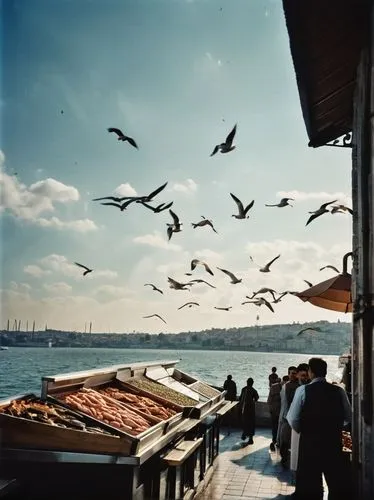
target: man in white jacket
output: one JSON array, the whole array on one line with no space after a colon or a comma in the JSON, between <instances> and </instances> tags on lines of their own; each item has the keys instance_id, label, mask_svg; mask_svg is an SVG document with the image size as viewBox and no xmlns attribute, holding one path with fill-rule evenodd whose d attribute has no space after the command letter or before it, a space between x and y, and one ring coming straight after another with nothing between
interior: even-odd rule
<instances>
[{"instance_id":1,"label":"man in white jacket","mask_svg":"<svg viewBox=\"0 0 374 500\"><path fill-rule=\"evenodd\" d=\"M293 472L297 470L299 443L300 434L293 429L292 428L291 435L291 445L290 464L290 468ZM307 363L300 363L297 368L297 377L300 385L304 385L309 383L310 381L308 374L309 366Z\"/></svg>"}]
</instances>

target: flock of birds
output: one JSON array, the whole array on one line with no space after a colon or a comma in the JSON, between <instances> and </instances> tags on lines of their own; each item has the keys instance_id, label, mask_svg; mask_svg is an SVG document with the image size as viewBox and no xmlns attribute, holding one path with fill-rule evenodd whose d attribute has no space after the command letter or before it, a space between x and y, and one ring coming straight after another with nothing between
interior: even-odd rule
<instances>
[{"instance_id":1,"label":"flock of birds","mask_svg":"<svg viewBox=\"0 0 374 500\"><path fill-rule=\"evenodd\" d=\"M149 194L140 196L106 196L93 199L93 201L100 201L101 205L117 207L122 213L132 204L136 203L155 213L160 213L167 210L173 221L166 224L166 234L169 242L174 233L181 232L183 224L175 212L171 209L174 201L152 205L155 199L166 187L168 183L167 181ZM298 293L294 291L288 291L276 292L273 288L263 287L249 295L245 296L246 300L241 305L252 304L259 307L266 306L271 312L275 312L272 304L278 304L287 294L294 295ZM325 214L348 213L353 214L352 209L342 204L333 205L339 200L334 200L323 204L316 210L311 212L307 221L306 226L316 219ZM184 282L180 282L168 276L169 288L179 291L191 291L191 287L197 284L203 284L212 288L216 288L216 286L201 278L194 279ZM223 142L215 146L210 156L215 156L218 152L225 154L234 150L236 146L233 144L237 128L236 124ZM236 205L238 211L231 216L240 220L249 218L249 213L254 205L255 199L246 205L234 194L229 193ZM210 277L215 275L208 263L198 259L193 259L190 264L190 270L184 274L190 277L193 276L193 271L200 265ZM128 142L132 147L139 149L136 142L132 137L125 135L119 128L107 128L108 132L116 134L119 141ZM271 267L282 255L278 255L263 265L258 265L250 255L250 261L256 265L261 273L270 273ZM193 229L209 226L216 234L217 232L212 221L201 215L201 220L195 223L191 223ZM242 279L229 270L218 267L216 268L230 278L230 283L234 285L241 283ZM288 202L296 200L292 198L282 198L277 204L265 204L266 207L274 207L283 208L287 206L293 206ZM180 306L177 310L201 307L198 301L189 301ZM90 268L75 261L76 265L84 270L83 277L94 271ZM163 290L152 283L147 283L143 286L151 287L152 291L163 294ZM142 318L157 318L166 324L166 320L159 314L155 313ZM320 268L320 271L330 269L338 273L340 272L335 266L327 265ZM229 312L233 306L221 307L214 306L214 309ZM298 333L298 336L306 331L320 331L312 328L305 328ZM309 280L303 280L310 287L314 286Z\"/></svg>"}]
</instances>

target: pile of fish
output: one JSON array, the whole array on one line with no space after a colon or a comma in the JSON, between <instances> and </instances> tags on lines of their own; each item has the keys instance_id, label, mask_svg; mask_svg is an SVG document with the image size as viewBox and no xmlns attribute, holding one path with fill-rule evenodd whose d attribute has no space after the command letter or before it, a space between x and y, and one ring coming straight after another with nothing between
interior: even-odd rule
<instances>
[{"instance_id":1,"label":"pile of fish","mask_svg":"<svg viewBox=\"0 0 374 500\"><path fill-rule=\"evenodd\" d=\"M162 420L166 420L170 418L177 412L158 403L146 397L137 395L122 391L116 388L109 387L107 388L98 390L99 393L104 394L113 398L117 400L131 405L135 407L142 412Z\"/></svg>"},{"instance_id":2,"label":"pile of fish","mask_svg":"<svg viewBox=\"0 0 374 500\"><path fill-rule=\"evenodd\" d=\"M132 435L137 435L148 429L151 425L147 420L135 412L122 406L122 404L104 394L100 394L94 390L84 388L76 392L60 398L70 406L100 421L115 427Z\"/></svg>"},{"instance_id":3,"label":"pile of fish","mask_svg":"<svg viewBox=\"0 0 374 500\"><path fill-rule=\"evenodd\" d=\"M77 416L62 408L58 408L48 403L37 400L13 400L10 404L2 409L1 413L34 421L60 427L84 431L94 433L98 433L113 436L111 433L102 429L85 423Z\"/></svg>"},{"instance_id":4,"label":"pile of fish","mask_svg":"<svg viewBox=\"0 0 374 500\"><path fill-rule=\"evenodd\" d=\"M350 452L352 451L352 440L351 435L349 432L343 431L342 434L342 441L343 451Z\"/></svg>"}]
</instances>

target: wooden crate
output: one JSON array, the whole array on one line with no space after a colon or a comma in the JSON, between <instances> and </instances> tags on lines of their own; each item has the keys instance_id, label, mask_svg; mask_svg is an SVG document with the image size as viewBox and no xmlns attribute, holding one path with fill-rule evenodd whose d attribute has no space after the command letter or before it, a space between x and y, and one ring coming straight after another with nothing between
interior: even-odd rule
<instances>
[{"instance_id":1,"label":"wooden crate","mask_svg":"<svg viewBox=\"0 0 374 500\"><path fill-rule=\"evenodd\" d=\"M94 422L105 426L113 431L115 431L121 436L132 443L131 450L134 455L147 446L152 442L154 442L163 435L166 425L163 421L159 422L148 415L144 414L144 418L150 423L151 427L137 435L131 434L103 422L93 417L89 417ZM62 391L47 399L58 402L62 406L68 409L72 409L70 405L60 398L76 393L70 390L66 392ZM109 398L116 405L121 408L123 408L122 404L115 399ZM87 417L89 416L86 413L73 409L78 414Z\"/></svg>"},{"instance_id":2,"label":"wooden crate","mask_svg":"<svg viewBox=\"0 0 374 500\"><path fill-rule=\"evenodd\" d=\"M116 454L127 455L131 453L132 442L122 437L116 429L110 429L106 425L95 421L89 417L83 417L76 412L69 410L69 414L88 425L101 428L112 433L112 435L98 434L79 430L64 428L26 419L21 417L6 415L1 412L14 398L12 398L8 400L0 403L0 441L3 447L75 452L107 454ZM26 399L30 401L41 401L34 395L30 394L22 397L15 398L16 400ZM52 406L61 407L61 405L52 403Z\"/></svg>"}]
</instances>

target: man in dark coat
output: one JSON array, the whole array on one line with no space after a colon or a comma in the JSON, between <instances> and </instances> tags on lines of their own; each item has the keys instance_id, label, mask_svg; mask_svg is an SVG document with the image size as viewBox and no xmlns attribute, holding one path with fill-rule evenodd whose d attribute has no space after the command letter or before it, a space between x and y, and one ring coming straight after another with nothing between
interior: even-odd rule
<instances>
[{"instance_id":1,"label":"man in dark coat","mask_svg":"<svg viewBox=\"0 0 374 500\"><path fill-rule=\"evenodd\" d=\"M237 388L236 384L232 379L232 375L228 375L223 387L226 392L225 399L231 401L236 401L237 395Z\"/></svg>"},{"instance_id":2,"label":"man in dark coat","mask_svg":"<svg viewBox=\"0 0 374 500\"><path fill-rule=\"evenodd\" d=\"M280 378L278 378L276 382L271 385L267 401L271 417L272 431L272 441L270 445L270 450L275 452L275 447L277 439L278 425L281 406L281 399L280 395L282 387Z\"/></svg>"},{"instance_id":3,"label":"man in dark coat","mask_svg":"<svg viewBox=\"0 0 374 500\"><path fill-rule=\"evenodd\" d=\"M243 441L247 436L249 439L247 444L253 444L253 437L255 433L255 403L259 398L258 392L253 388L253 378L247 378L247 386L242 389L239 401L239 413L242 424L243 431L242 436Z\"/></svg>"},{"instance_id":4,"label":"man in dark coat","mask_svg":"<svg viewBox=\"0 0 374 500\"><path fill-rule=\"evenodd\" d=\"M296 478L296 489L293 498L299 500L322 500L323 496L322 473L324 474L329 490L328 500L346 500L350 499L349 489L345 481L342 446L342 432L344 423L349 423L351 419L351 407L345 392L341 387L326 382L327 363L319 358L310 358L309 363L309 377L312 381L308 384L300 386L296 391L290 408L287 415L288 422L295 431L300 433L298 464Z\"/></svg>"}]
</instances>

